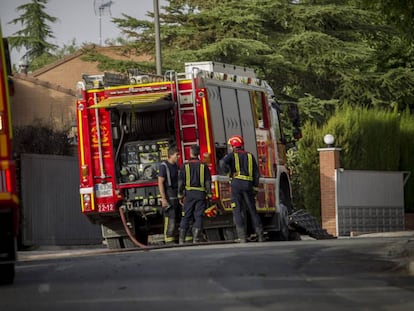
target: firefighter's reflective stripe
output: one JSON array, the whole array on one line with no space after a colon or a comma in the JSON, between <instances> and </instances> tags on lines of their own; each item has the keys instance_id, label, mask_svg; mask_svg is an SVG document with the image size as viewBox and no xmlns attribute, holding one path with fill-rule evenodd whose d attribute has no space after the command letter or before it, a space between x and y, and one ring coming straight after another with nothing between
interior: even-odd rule
<instances>
[{"instance_id":1,"label":"firefighter's reflective stripe","mask_svg":"<svg viewBox=\"0 0 414 311\"><path fill-rule=\"evenodd\" d=\"M162 161L161 165L165 166L167 177L167 184L170 188L172 185L170 171L168 166L167 163L163 162Z\"/></svg>"},{"instance_id":2,"label":"firefighter's reflective stripe","mask_svg":"<svg viewBox=\"0 0 414 311\"><path fill-rule=\"evenodd\" d=\"M186 190L190 190L205 191L204 180L204 166L205 166L202 162L200 165L200 187L197 187L191 186L190 166L188 163L186 165L185 163L186 182L185 188Z\"/></svg>"},{"instance_id":3,"label":"firefighter's reflective stripe","mask_svg":"<svg viewBox=\"0 0 414 311\"><path fill-rule=\"evenodd\" d=\"M253 161L252 154L249 153L247 154L248 158L248 175L242 175L240 169L240 161L239 156L235 151L234 156L235 166L236 172L235 176L233 178L249 181L253 181Z\"/></svg>"},{"instance_id":4,"label":"firefighter's reflective stripe","mask_svg":"<svg viewBox=\"0 0 414 311\"><path fill-rule=\"evenodd\" d=\"M172 236L168 236L167 233L168 229L169 221L171 221L168 217L164 217L164 240L166 243L170 242L174 242L175 240L176 239Z\"/></svg>"}]
</instances>

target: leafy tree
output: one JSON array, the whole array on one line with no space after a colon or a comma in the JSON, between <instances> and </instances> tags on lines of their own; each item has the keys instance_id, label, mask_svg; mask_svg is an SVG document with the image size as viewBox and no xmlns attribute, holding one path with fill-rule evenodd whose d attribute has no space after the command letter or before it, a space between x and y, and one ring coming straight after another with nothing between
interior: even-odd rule
<instances>
[{"instance_id":1,"label":"leafy tree","mask_svg":"<svg viewBox=\"0 0 414 311\"><path fill-rule=\"evenodd\" d=\"M54 23L58 19L49 15L45 12L46 5L49 0L32 0L29 3L21 5L16 8L16 11L21 12L20 17L16 18L9 22L9 24L15 24L20 23L24 28L16 32L13 36L9 37L9 41L11 48L15 48L19 51L23 46L27 51L26 55L30 61L38 57L50 55L52 50L57 48L57 46L46 41L50 38L54 38L51 28L47 23Z\"/></svg>"},{"instance_id":2,"label":"leafy tree","mask_svg":"<svg viewBox=\"0 0 414 311\"><path fill-rule=\"evenodd\" d=\"M360 0L356 3L361 3L363 7L366 7L378 11L382 15L383 15L388 22L395 25L408 39L412 40L414 39L414 35L412 31L414 27L414 2L410 0L401 0L397 1L393 0Z\"/></svg>"},{"instance_id":3,"label":"leafy tree","mask_svg":"<svg viewBox=\"0 0 414 311\"><path fill-rule=\"evenodd\" d=\"M292 166L301 175L299 188L306 203L316 204L320 194L312 181L319 177L305 172L316 172L318 158L316 150L323 136L320 130L334 116L328 124L330 130L336 129L341 146L356 162L347 167L351 169L357 164L366 169L398 169L398 152L392 151L399 146L391 137L398 136L396 112L406 111L410 115L414 110L414 70L413 9L413 1L371 0L169 0L160 17L164 68L182 71L182 62L211 60L253 67L260 77L269 81L280 103L299 102L302 120L306 123L299 148L304 154L291 153ZM152 21L141 20L126 15L113 21L129 38L129 48L137 53L155 55L154 28ZM362 131L369 133L370 140L363 144L375 150L380 145L384 147L384 158L377 157L375 153L359 149ZM154 63L142 63L143 68L156 68ZM352 113L354 111L364 114L364 118ZM371 161L372 157L381 162ZM380 142L377 137L385 137ZM112 66L107 59L105 64ZM154 17L150 11L147 16ZM347 116L341 119L341 113ZM95 55L95 61L100 57Z\"/></svg>"},{"instance_id":4,"label":"leafy tree","mask_svg":"<svg viewBox=\"0 0 414 311\"><path fill-rule=\"evenodd\" d=\"M79 48L75 38L72 39L72 40L65 44L62 47L55 49L53 54L57 57L60 58L64 57L64 56L72 54L76 52Z\"/></svg>"},{"instance_id":5,"label":"leafy tree","mask_svg":"<svg viewBox=\"0 0 414 311\"><path fill-rule=\"evenodd\" d=\"M58 60L60 58L50 53L44 53L39 56L35 58L29 63L29 67L31 71L34 71Z\"/></svg>"},{"instance_id":6,"label":"leafy tree","mask_svg":"<svg viewBox=\"0 0 414 311\"><path fill-rule=\"evenodd\" d=\"M79 47L76 43L76 39L74 39L67 43L69 44L64 44L63 47L59 47L55 49L49 53L44 53L41 55L37 57L33 58L33 59L30 63L30 68L33 72L34 71L45 66L54 62L68 55L73 53L79 49Z\"/></svg>"},{"instance_id":7,"label":"leafy tree","mask_svg":"<svg viewBox=\"0 0 414 311\"><path fill-rule=\"evenodd\" d=\"M256 68L259 75L270 82L277 98L288 101L305 102L311 97L314 104L314 110L319 110L320 122L324 122L332 113L332 109L324 111L326 101L332 103L336 106L347 105L403 109L408 106L413 111L414 106L411 96L414 90L412 64L414 60L413 47L399 36L397 30L386 23L384 17L375 10L366 8L357 0L284 1L280 0L225 0L221 1L181 0L169 0L164 15L160 13L164 68L182 70L182 62L210 59L227 63L234 63ZM131 40L131 48L138 53L153 55L155 48L153 23L126 15L113 20ZM153 17L153 13L148 13L148 17ZM404 88L398 85L403 82Z\"/></svg>"},{"instance_id":8,"label":"leafy tree","mask_svg":"<svg viewBox=\"0 0 414 311\"><path fill-rule=\"evenodd\" d=\"M414 141L407 138L412 136L414 127L413 117L406 113L402 118L396 113L383 110L348 106L340 108L324 125L317 126L315 122L307 122L303 128L303 137L298 143L298 153L293 156L297 157L292 164L298 175L291 179L294 183L293 187L296 191L294 198L297 207L305 207L316 216L320 216L320 190L319 167L319 158L317 149L323 147L323 136L328 133L334 134L336 145L341 147L341 167L351 170L382 170L386 171L409 170L413 168L412 161L408 160L414 147ZM410 195L410 200L406 201L406 210L413 210L414 197ZM407 186L406 191L410 192Z\"/></svg>"},{"instance_id":9,"label":"leafy tree","mask_svg":"<svg viewBox=\"0 0 414 311\"><path fill-rule=\"evenodd\" d=\"M400 129L401 134L400 135L400 164L399 171L407 171L411 173L411 174L405 186L405 197L406 211L414 212L414 171L414 162L412 161L412 157L414 153L414 116L412 115L406 110L401 114Z\"/></svg>"}]
</instances>

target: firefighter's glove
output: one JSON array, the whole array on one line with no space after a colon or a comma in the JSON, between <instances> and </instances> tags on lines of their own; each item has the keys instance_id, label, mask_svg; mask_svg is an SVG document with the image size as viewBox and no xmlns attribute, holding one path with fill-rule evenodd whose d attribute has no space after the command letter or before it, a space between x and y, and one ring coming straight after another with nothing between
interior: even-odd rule
<instances>
[{"instance_id":1,"label":"firefighter's glove","mask_svg":"<svg viewBox=\"0 0 414 311\"><path fill-rule=\"evenodd\" d=\"M218 213L218 209L216 204L209 203L208 207L204 212L205 216L211 218L216 217Z\"/></svg>"},{"instance_id":2,"label":"firefighter's glove","mask_svg":"<svg viewBox=\"0 0 414 311\"><path fill-rule=\"evenodd\" d=\"M253 195L256 197L258 193L258 187L253 187Z\"/></svg>"}]
</instances>

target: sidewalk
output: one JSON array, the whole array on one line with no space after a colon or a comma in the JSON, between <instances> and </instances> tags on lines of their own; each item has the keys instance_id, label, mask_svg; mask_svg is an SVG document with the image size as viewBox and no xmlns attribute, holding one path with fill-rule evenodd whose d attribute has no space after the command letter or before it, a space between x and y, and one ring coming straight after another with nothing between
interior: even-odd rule
<instances>
[{"instance_id":1,"label":"sidewalk","mask_svg":"<svg viewBox=\"0 0 414 311\"><path fill-rule=\"evenodd\" d=\"M391 238L402 238L402 240L398 243L393 244L388 251L388 255L394 258L399 260L402 269L406 269L410 275L414 275L414 231L399 231L395 232L388 232L372 233L368 233L357 235L350 239L359 238L382 238L386 237Z\"/></svg>"},{"instance_id":2,"label":"sidewalk","mask_svg":"<svg viewBox=\"0 0 414 311\"><path fill-rule=\"evenodd\" d=\"M28 261L46 259L60 258L64 257L73 256L81 256L95 254L102 254L110 252L104 245L80 245L78 246L41 246L31 249L18 251L18 261Z\"/></svg>"}]
</instances>

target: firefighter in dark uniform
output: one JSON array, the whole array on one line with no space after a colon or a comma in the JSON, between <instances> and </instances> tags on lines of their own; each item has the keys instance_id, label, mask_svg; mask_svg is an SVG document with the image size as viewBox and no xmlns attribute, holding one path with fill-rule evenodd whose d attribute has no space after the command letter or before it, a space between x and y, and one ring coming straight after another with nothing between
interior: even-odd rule
<instances>
[{"instance_id":1,"label":"firefighter in dark uniform","mask_svg":"<svg viewBox=\"0 0 414 311\"><path fill-rule=\"evenodd\" d=\"M182 166L179 176L179 189L178 196L183 202L183 213L180 225L179 234L179 243L183 245L192 220L194 221L192 227L193 243L197 243L200 242L202 230L202 224L204 212L207 207L207 202L211 197L211 176L210 171L207 165L199 160L200 149L198 145L192 145L190 151L190 160Z\"/></svg>"},{"instance_id":2,"label":"firefighter in dark uniform","mask_svg":"<svg viewBox=\"0 0 414 311\"><path fill-rule=\"evenodd\" d=\"M220 162L220 166L223 171L230 174L231 180L231 197L235 224L239 242L244 243L246 242L246 223L244 217L244 212L242 209L246 206L251 217L252 223L255 229L258 241L264 242L262 222L256 210L255 199L258 189L260 175L259 174L258 166L256 160L252 154L244 150L244 141L242 137L238 135L234 135L229 139L228 144L232 147L232 152L223 157Z\"/></svg>"},{"instance_id":3,"label":"firefighter in dark uniform","mask_svg":"<svg viewBox=\"0 0 414 311\"><path fill-rule=\"evenodd\" d=\"M161 202L164 218L164 240L166 244L172 244L178 241L178 228L181 218L181 207L178 200L178 166L177 164L179 155L177 146L173 145L168 150L168 159L162 162L159 168L158 181L158 185L161 198Z\"/></svg>"}]
</instances>

